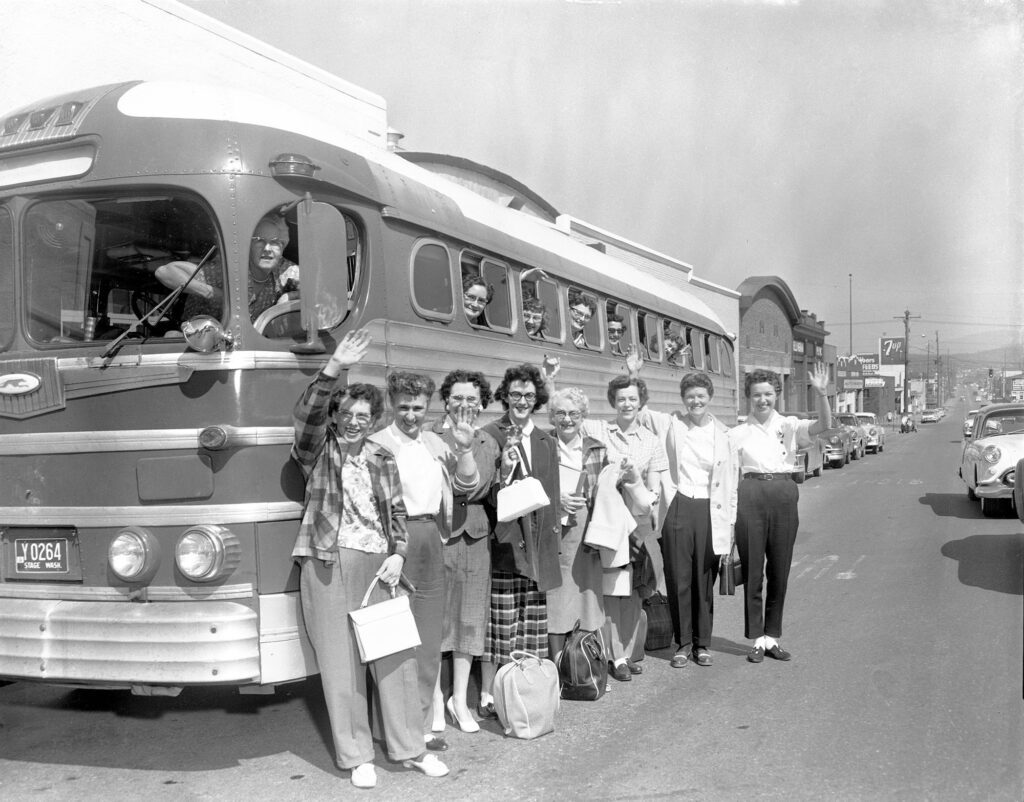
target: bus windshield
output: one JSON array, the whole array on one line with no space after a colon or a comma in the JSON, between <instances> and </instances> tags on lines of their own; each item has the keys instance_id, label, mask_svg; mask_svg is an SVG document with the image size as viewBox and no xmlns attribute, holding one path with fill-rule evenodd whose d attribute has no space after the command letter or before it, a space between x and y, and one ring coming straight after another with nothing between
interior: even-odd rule
<instances>
[{"instance_id":1,"label":"bus windshield","mask_svg":"<svg viewBox=\"0 0 1024 802\"><path fill-rule=\"evenodd\" d=\"M23 231L28 336L37 343L76 343L115 338L142 319L141 334L154 337L181 337L177 324L189 313L185 307L192 296L182 294L159 322L143 320L170 292L156 277L157 269L173 262L197 264L219 243L212 217L199 201L177 194L41 199L30 206L24 216ZM208 282L224 287L223 265L218 248L203 269ZM217 302L223 318L223 292Z\"/></svg>"}]
</instances>

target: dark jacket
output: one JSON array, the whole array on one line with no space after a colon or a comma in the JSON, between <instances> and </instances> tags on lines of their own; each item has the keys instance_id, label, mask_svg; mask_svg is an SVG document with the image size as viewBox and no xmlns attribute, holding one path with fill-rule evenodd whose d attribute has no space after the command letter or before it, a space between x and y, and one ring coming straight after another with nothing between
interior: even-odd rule
<instances>
[{"instance_id":1,"label":"dark jacket","mask_svg":"<svg viewBox=\"0 0 1024 802\"><path fill-rule=\"evenodd\" d=\"M513 521L502 523L497 521L497 492L500 487L500 470L495 471L496 482L485 506L494 539L492 546L492 567L496 570L515 573L527 577L536 583L540 591L545 592L561 585L561 571L559 565L561 530L559 519L559 467L556 440L535 425L530 436L531 459L529 467L530 474L540 481L551 503L547 506ZM508 439L512 425L507 414L499 420L481 429L495 439L499 447L499 456Z\"/></svg>"}]
</instances>

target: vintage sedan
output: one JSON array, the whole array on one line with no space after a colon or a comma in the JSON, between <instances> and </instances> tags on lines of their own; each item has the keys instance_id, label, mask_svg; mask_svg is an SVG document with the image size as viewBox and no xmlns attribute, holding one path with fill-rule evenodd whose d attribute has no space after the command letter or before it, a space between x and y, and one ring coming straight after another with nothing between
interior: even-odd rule
<instances>
[{"instance_id":1,"label":"vintage sedan","mask_svg":"<svg viewBox=\"0 0 1024 802\"><path fill-rule=\"evenodd\" d=\"M876 413L866 412L859 412L854 414L863 424L866 432L865 446L867 450L876 453L880 453L884 450L885 440L885 427L877 418Z\"/></svg>"},{"instance_id":2,"label":"vintage sedan","mask_svg":"<svg viewBox=\"0 0 1024 802\"><path fill-rule=\"evenodd\" d=\"M971 439L964 442L959 473L966 485L968 499L980 500L983 515L997 517L1014 504L1014 490L1017 464L1024 456L1024 404L1016 403L986 405L976 416Z\"/></svg>"},{"instance_id":3,"label":"vintage sedan","mask_svg":"<svg viewBox=\"0 0 1024 802\"><path fill-rule=\"evenodd\" d=\"M980 410L975 409L968 412L963 422L963 435L964 439L970 439L972 435L974 421Z\"/></svg>"},{"instance_id":4,"label":"vintage sedan","mask_svg":"<svg viewBox=\"0 0 1024 802\"><path fill-rule=\"evenodd\" d=\"M933 422L938 422L940 418L938 410L934 409L925 409L921 415L921 423Z\"/></svg>"},{"instance_id":5,"label":"vintage sedan","mask_svg":"<svg viewBox=\"0 0 1024 802\"><path fill-rule=\"evenodd\" d=\"M832 468L840 468L849 463L854 449L853 444L852 428L844 426L833 419L834 427L827 430L820 435L824 443L826 458Z\"/></svg>"},{"instance_id":6,"label":"vintage sedan","mask_svg":"<svg viewBox=\"0 0 1024 802\"><path fill-rule=\"evenodd\" d=\"M820 433L812 438L812 443L808 446L799 449L797 456L797 466L802 463L804 478L820 476L824 467L828 464L826 433ZM797 418L804 419L817 420L817 415L812 413L801 413L794 413Z\"/></svg>"},{"instance_id":7,"label":"vintage sedan","mask_svg":"<svg viewBox=\"0 0 1024 802\"><path fill-rule=\"evenodd\" d=\"M833 425L837 423L850 430L851 442L851 449L850 458L854 460L860 459L866 452L866 428L858 418L852 413L837 413L833 415Z\"/></svg>"}]
</instances>

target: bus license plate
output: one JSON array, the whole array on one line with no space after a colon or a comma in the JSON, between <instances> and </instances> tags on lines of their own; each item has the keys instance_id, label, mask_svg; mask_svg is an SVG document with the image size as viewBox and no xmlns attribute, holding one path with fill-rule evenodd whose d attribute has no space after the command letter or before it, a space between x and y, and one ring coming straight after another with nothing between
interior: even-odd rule
<instances>
[{"instance_id":1,"label":"bus license plate","mask_svg":"<svg viewBox=\"0 0 1024 802\"><path fill-rule=\"evenodd\" d=\"M31 536L27 533L8 530L5 537L7 549L7 578L12 579L20 579L81 580L81 575L77 536L74 531L47 530Z\"/></svg>"}]
</instances>

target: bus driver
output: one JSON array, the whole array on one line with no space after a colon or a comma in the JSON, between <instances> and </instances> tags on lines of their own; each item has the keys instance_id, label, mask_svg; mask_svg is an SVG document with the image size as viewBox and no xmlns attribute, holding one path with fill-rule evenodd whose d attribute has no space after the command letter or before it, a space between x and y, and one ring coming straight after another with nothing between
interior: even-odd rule
<instances>
[{"instance_id":1,"label":"bus driver","mask_svg":"<svg viewBox=\"0 0 1024 802\"><path fill-rule=\"evenodd\" d=\"M299 266L282 256L290 240L287 222L278 213L269 213L258 222L251 241L248 261L249 285L248 303L251 320L255 320L262 312L278 303L298 297L299 279ZM224 300L222 267L216 260L203 266L184 290L189 296L183 313L186 319L203 313L220 319ZM172 290L184 284L195 269L195 265L187 261L174 261L157 268L155 272L156 278L165 286Z\"/></svg>"}]
</instances>

